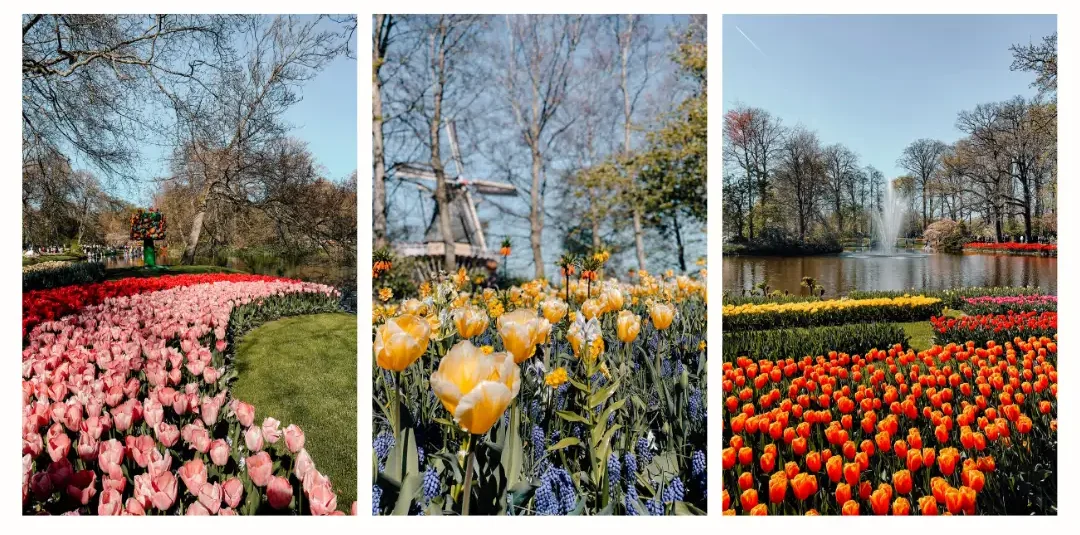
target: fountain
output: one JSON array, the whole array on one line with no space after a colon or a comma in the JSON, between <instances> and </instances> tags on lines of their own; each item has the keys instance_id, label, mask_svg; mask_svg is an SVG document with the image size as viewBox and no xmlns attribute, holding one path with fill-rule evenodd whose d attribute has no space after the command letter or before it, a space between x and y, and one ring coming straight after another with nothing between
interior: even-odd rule
<instances>
[{"instance_id":1,"label":"fountain","mask_svg":"<svg viewBox=\"0 0 1080 535\"><path fill-rule=\"evenodd\" d=\"M895 245L903 224L906 211L905 200L895 188L892 181L886 180L881 206L881 210L873 216L874 225L873 234L877 239L877 245L873 252L881 255L893 255L895 251Z\"/></svg>"}]
</instances>

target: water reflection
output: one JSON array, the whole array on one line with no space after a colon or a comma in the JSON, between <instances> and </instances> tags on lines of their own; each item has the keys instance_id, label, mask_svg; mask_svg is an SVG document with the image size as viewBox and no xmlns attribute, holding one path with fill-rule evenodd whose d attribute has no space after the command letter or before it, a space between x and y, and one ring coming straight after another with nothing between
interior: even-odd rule
<instances>
[{"instance_id":1,"label":"water reflection","mask_svg":"<svg viewBox=\"0 0 1080 535\"><path fill-rule=\"evenodd\" d=\"M825 289L827 295L844 294L852 290L883 290L928 289L937 290L967 286L1036 286L1050 293L1057 293L1056 258L1048 257L973 254L900 254L893 256L877 256L860 253L844 253L837 255L802 257L769 257L735 256L722 258L723 290L727 292L752 289L755 284L767 279L771 289L795 293L806 292L800 285L803 276L814 277Z\"/></svg>"}]
</instances>

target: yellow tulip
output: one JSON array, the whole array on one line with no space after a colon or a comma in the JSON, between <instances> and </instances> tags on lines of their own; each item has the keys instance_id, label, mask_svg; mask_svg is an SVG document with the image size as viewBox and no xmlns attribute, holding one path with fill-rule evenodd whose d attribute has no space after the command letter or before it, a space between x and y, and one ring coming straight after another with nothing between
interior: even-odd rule
<instances>
[{"instance_id":1,"label":"yellow tulip","mask_svg":"<svg viewBox=\"0 0 1080 535\"><path fill-rule=\"evenodd\" d=\"M616 287L609 287L601 294L605 302L606 306L605 312L613 312L621 310L624 304L624 298L622 292Z\"/></svg>"},{"instance_id":2,"label":"yellow tulip","mask_svg":"<svg viewBox=\"0 0 1080 535\"><path fill-rule=\"evenodd\" d=\"M557 388L568 380L568 375L564 367L560 367L545 375L545 383L552 388Z\"/></svg>"},{"instance_id":3,"label":"yellow tulip","mask_svg":"<svg viewBox=\"0 0 1080 535\"><path fill-rule=\"evenodd\" d=\"M481 334L489 327L489 317L484 311L476 307L468 306L453 310L452 314L453 320L461 337L468 339Z\"/></svg>"},{"instance_id":4,"label":"yellow tulip","mask_svg":"<svg viewBox=\"0 0 1080 535\"><path fill-rule=\"evenodd\" d=\"M543 302L542 308L545 318L552 324L557 324L565 317L568 311L568 306L566 302L558 299L548 299Z\"/></svg>"},{"instance_id":5,"label":"yellow tulip","mask_svg":"<svg viewBox=\"0 0 1080 535\"><path fill-rule=\"evenodd\" d=\"M414 298L405 300L401 304L402 313L417 316L424 316L428 315L428 306L423 302Z\"/></svg>"},{"instance_id":6,"label":"yellow tulip","mask_svg":"<svg viewBox=\"0 0 1080 535\"><path fill-rule=\"evenodd\" d=\"M512 354L516 363L521 363L535 354L536 345L546 341L550 333L551 323L547 320L538 316L537 312L532 309L517 309L511 312L499 316L497 323L498 331L505 349Z\"/></svg>"},{"instance_id":7,"label":"yellow tulip","mask_svg":"<svg viewBox=\"0 0 1080 535\"><path fill-rule=\"evenodd\" d=\"M619 339L625 343L631 343L636 339L640 331L641 323L640 317L633 313L627 310L621 310L617 319L617 332Z\"/></svg>"},{"instance_id":8,"label":"yellow tulip","mask_svg":"<svg viewBox=\"0 0 1080 535\"><path fill-rule=\"evenodd\" d=\"M487 354L465 339L452 347L440 361L438 370L433 373L430 379L432 390L460 426L470 433L480 435L486 433L502 415L519 392L521 379L519 369L512 357L503 352Z\"/></svg>"},{"instance_id":9,"label":"yellow tulip","mask_svg":"<svg viewBox=\"0 0 1080 535\"><path fill-rule=\"evenodd\" d=\"M386 370L401 372L423 355L428 346L431 332L431 327L425 319L411 314L407 314L392 318L377 329L374 345L377 365Z\"/></svg>"},{"instance_id":10,"label":"yellow tulip","mask_svg":"<svg viewBox=\"0 0 1080 535\"><path fill-rule=\"evenodd\" d=\"M592 319L603 313L606 308L606 304L599 298L593 298L585 301L582 305L582 312L586 319Z\"/></svg>"},{"instance_id":11,"label":"yellow tulip","mask_svg":"<svg viewBox=\"0 0 1080 535\"><path fill-rule=\"evenodd\" d=\"M660 303L655 303L650 308L649 313L655 328L659 330L665 330L670 327L674 316L674 307L668 304Z\"/></svg>"}]
</instances>

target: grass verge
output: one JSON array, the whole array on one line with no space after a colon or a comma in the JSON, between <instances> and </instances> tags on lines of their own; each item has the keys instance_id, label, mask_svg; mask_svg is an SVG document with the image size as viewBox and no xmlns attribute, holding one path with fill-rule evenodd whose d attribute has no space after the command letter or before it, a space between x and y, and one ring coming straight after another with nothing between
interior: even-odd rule
<instances>
[{"instance_id":1,"label":"grass verge","mask_svg":"<svg viewBox=\"0 0 1080 535\"><path fill-rule=\"evenodd\" d=\"M337 496L338 509L347 513L356 496L357 482L357 389L356 374L357 352L357 327L355 314L333 313L286 318L265 324L251 331L240 340L236 352L238 378L232 389L233 395L255 406L257 423L269 415L279 419L283 428L294 423L303 429L306 437L306 447L318 470L329 477Z\"/></svg>"}]
</instances>

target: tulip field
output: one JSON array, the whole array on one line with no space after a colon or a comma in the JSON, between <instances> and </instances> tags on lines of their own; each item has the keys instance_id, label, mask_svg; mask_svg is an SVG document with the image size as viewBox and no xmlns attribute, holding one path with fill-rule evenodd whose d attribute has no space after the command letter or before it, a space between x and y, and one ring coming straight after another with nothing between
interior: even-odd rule
<instances>
[{"instance_id":1,"label":"tulip field","mask_svg":"<svg viewBox=\"0 0 1080 535\"><path fill-rule=\"evenodd\" d=\"M261 323L285 316L332 311L339 307L339 291L324 285L263 276L214 274L135 278L30 291L24 294L22 376L22 494L24 514L129 515L343 514L332 484L305 449L306 436L298 421L285 424L271 417L255 422L255 407L232 396L229 386L237 374L233 361L233 342Z\"/></svg>"},{"instance_id":2,"label":"tulip field","mask_svg":"<svg viewBox=\"0 0 1080 535\"><path fill-rule=\"evenodd\" d=\"M933 332L933 346L919 351L910 347L902 325L852 322L841 326L811 327L800 331L806 345L778 330L749 331L756 342L738 344L739 352L724 352L722 388L724 401L722 469L724 515L946 515L1057 514L1057 298L1026 291L992 290L981 296L976 288L934 297L960 309L946 316L941 309L926 318ZM813 341L816 328L835 345L825 352ZM737 308L724 307L725 341L745 332L728 332L729 315ZM885 321L898 313L890 302L880 310ZM766 350L770 340L784 340L784 352ZM746 304L744 298L738 303L777 314L775 305ZM842 299L820 310L844 306ZM802 315L805 304L789 313ZM883 344L887 335L900 338ZM732 316L735 326L746 320ZM804 326L810 320L795 316Z\"/></svg>"},{"instance_id":3,"label":"tulip field","mask_svg":"<svg viewBox=\"0 0 1080 535\"><path fill-rule=\"evenodd\" d=\"M707 399L705 271L691 277L637 272L630 282L606 279L592 269L575 276L575 265L566 263L557 286L540 279L502 290L474 287L465 271L421 285L419 294L392 302L388 288L380 292L377 268L374 289L384 297L374 300L373 351L373 515L647 515L702 514L706 513Z\"/></svg>"}]
</instances>

